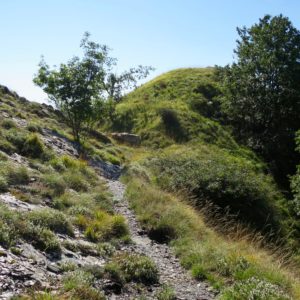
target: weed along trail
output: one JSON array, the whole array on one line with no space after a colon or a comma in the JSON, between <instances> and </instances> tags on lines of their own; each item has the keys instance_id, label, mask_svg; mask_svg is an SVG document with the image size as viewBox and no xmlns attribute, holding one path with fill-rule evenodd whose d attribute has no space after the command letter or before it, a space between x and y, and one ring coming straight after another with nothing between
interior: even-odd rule
<instances>
[{"instance_id":1,"label":"weed along trail","mask_svg":"<svg viewBox=\"0 0 300 300\"><path fill-rule=\"evenodd\" d=\"M109 189L113 195L115 203L115 208L116 212L123 215L127 220L133 242L133 244L126 246L124 246L128 252L135 252L146 255L152 259L156 264L159 270L160 278L160 283L171 287L175 290L176 299L195 300L200 299L204 300L213 299L214 295L210 290L209 286L203 282L199 282L193 279L181 266L179 261L171 250L167 244L160 244L150 239L145 233L140 226L133 211L129 208L129 204L124 195L125 193L126 186L118 180L107 179L107 182Z\"/></svg>"}]
</instances>

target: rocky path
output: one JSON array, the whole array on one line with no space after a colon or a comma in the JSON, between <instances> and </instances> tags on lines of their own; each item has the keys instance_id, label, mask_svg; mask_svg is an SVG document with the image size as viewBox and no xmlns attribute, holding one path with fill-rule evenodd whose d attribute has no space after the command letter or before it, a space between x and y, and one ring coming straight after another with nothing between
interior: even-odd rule
<instances>
[{"instance_id":1,"label":"rocky path","mask_svg":"<svg viewBox=\"0 0 300 300\"><path fill-rule=\"evenodd\" d=\"M174 289L177 299L196 300L213 299L214 295L210 288L205 283L196 281L183 269L171 249L165 244L159 244L153 241L146 235L145 235L136 219L135 215L129 207L129 202L124 198L125 186L119 180L107 180L108 187L113 195L115 203L115 208L116 212L123 215L127 219L132 239L135 244L128 246L127 251L132 251L146 255L152 259L156 264L159 270L161 283L170 286ZM115 297L111 299L124 299Z\"/></svg>"},{"instance_id":2,"label":"rocky path","mask_svg":"<svg viewBox=\"0 0 300 300\"><path fill-rule=\"evenodd\" d=\"M187 271L182 268L178 260L168 245L164 244L160 244L151 240L142 229L130 207L128 202L124 196L125 186L117 179L120 175L121 171L120 167L100 161L90 161L90 165L94 167L105 179L110 190L114 198L116 212L124 216L127 220L133 242L132 244L123 246L121 250L136 253L144 254L151 258L156 264L159 270L160 276L160 284L165 284L173 288L178 300L209 300L215 298L214 293L207 284L194 280ZM13 295L23 290L27 287L33 287L48 288L51 283L60 279L61 275L59 269L61 264L67 262L73 262L77 265L97 265L102 266L106 263L91 253L85 254L73 252L63 248L62 257L57 261L34 249L31 245L25 243L19 245L21 255L16 255L0 247L0 299L8 299ZM43 139L46 144L50 146L59 154L68 154L77 157L78 155L77 151L69 141L46 130L43 130ZM5 204L12 209L23 211L29 211L39 208L43 208L40 205L25 203L17 199L12 195L8 193L0 195L0 202ZM136 292L125 291L119 295L112 294L107 298L110 300L124 300L137 299L132 297ZM60 242L67 241L70 243L87 243L78 232L75 238L70 238L62 235L58 236ZM150 288L146 293L147 299L155 299L155 293L161 287L155 286ZM26 164L22 157L21 156L11 157L17 163Z\"/></svg>"}]
</instances>

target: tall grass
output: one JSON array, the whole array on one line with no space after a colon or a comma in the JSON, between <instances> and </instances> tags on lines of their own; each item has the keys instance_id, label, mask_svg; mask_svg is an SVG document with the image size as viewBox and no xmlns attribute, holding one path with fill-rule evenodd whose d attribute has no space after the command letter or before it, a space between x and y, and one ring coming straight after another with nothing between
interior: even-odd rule
<instances>
[{"instance_id":1,"label":"tall grass","mask_svg":"<svg viewBox=\"0 0 300 300\"><path fill-rule=\"evenodd\" d=\"M183 202L179 198L153 187L139 179L125 178L128 185L127 196L140 221L149 233L157 230L160 234L167 233L166 239L174 248L184 267L191 270L193 276L200 280L208 280L215 288L220 290L221 296L231 293L235 293L235 288L231 284L247 285L248 295L254 290L249 287L248 282L255 279L275 286L284 295L291 295L296 299L300 299L300 285L298 276L290 271L291 267L284 267L284 263L288 264L284 257L279 258L270 251L263 248L255 242L261 238L253 238L253 234L245 234L246 231L235 226L231 235L234 239L219 233L204 222L203 216L192 207ZM266 291L263 287L257 299L268 299L262 297ZM174 233L169 236L169 232Z\"/></svg>"}]
</instances>

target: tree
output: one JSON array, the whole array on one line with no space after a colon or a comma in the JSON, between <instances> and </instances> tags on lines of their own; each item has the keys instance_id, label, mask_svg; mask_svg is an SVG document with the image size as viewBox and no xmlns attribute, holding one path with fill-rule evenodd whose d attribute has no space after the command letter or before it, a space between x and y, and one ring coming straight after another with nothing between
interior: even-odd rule
<instances>
[{"instance_id":1,"label":"tree","mask_svg":"<svg viewBox=\"0 0 300 300\"><path fill-rule=\"evenodd\" d=\"M300 216L300 163L297 167L297 169L296 174L291 177L291 189L293 193L294 199L293 197L294 210L298 217ZM297 146L296 151L300 152L300 131L298 131L296 135L296 142Z\"/></svg>"},{"instance_id":2,"label":"tree","mask_svg":"<svg viewBox=\"0 0 300 300\"><path fill-rule=\"evenodd\" d=\"M82 58L76 56L71 59L65 64L63 63L57 68L50 69L43 59L40 63L38 72L33 79L34 83L42 88L47 94L49 98L62 113L67 123L71 128L75 140L80 146L82 134L104 115L106 103L110 101L119 101L126 90L136 86L137 82L148 75L152 68L140 66L137 68L133 68L119 75L114 72L114 68L117 63L117 59L109 56L110 49L106 46L90 41L90 34L86 32L80 46L83 50L84 54Z\"/></svg>"},{"instance_id":3,"label":"tree","mask_svg":"<svg viewBox=\"0 0 300 300\"><path fill-rule=\"evenodd\" d=\"M235 132L239 138L263 156L269 163L272 169L279 178L293 172L297 159L295 151L294 135L300 125L300 33L287 18L281 15L273 17L266 15L250 28L237 28L239 38L235 52L237 59L231 66L227 66L221 71L226 99L223 106L229 121L233 125Z\"/></svg>"}]
</instances>

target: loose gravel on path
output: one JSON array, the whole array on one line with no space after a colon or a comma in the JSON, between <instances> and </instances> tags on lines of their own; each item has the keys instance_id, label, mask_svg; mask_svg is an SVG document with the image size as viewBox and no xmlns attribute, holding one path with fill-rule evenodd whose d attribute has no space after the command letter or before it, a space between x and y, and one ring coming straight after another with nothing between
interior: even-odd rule
<instances>
[{"instance_id":1,"label":"loose gravel on path","mask_svg":"<svg viewBox=\"0 0 300 300\"><path fill-rule=\"evenodd\" d=\"M209 286L205 283L194 280L185 269L183 269L169 246L165 244L160 244L153 241L146 235L145 235L140 226L133 211L129 208L129 204L124 195L126 186L117 180L107 180L107 184L114 198L115 204L115 211L120 214L121 214L127 219L132 239L135 244L128 246L128 250L147 255L149 257L155 262L159 270L161 283L170 286L174 289L177 299L183 300L206 300L213 299L214 295Z\"/></svg>"}]
</instances>

